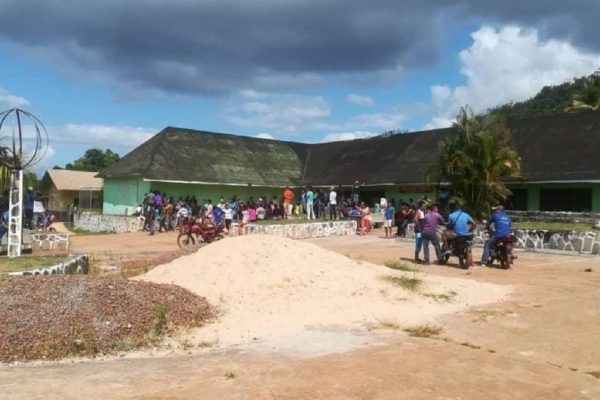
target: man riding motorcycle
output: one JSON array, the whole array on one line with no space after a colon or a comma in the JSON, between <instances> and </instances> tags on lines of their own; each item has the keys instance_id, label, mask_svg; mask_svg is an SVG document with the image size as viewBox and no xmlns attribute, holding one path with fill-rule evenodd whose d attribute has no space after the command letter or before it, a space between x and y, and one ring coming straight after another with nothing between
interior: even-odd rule
<instances>
[{"instance_id":1,"label":"man riding motorcycle","mask_svg":"<svg viewBox=\"0 0 600 400\"><path fill-rule=\"evenodd\" d=\"M476 224L472 217L464 211L456 204L451 204L450 207L452 211L448 218L448 228L443 234L444 248L443 261L445 264L451 255L458 257L459 261L459 265L463 268L469 268L472 264L472 256L471 249L473 236L472 229Z\"/></svg>"},{"instance_id":2,"label":"man riding motorcycle","mask_svg":"<svg viewBox=\"0 0 600 400\"><path fill-rule=\"evenodd\" d=\"M467 212L463 211L459 205L455 204L450 204L451 213L448 218L448 229L444 232L443 239L446 252L450 252L449 242L460 236L467 237L472 235L471 230L476 224L472 217Z\"/></svg>"},{"instance_id":3,"label":"man riding motorcycle","mask_svg":"<svg viewBox=\"0 0 600 400\"><path fill-rule=\"evenodd\" d=\"M485 242L481 261L481 265L490 265L490 249L493 248L498 240L511 238L512 226L512 218L504 211L504 207L501 205L497 205L493 208L494 212L490 218L486 225L488 232L491 232L491 227L493 224L493 234L488 241Z\"/></svg>"}]
</instances>

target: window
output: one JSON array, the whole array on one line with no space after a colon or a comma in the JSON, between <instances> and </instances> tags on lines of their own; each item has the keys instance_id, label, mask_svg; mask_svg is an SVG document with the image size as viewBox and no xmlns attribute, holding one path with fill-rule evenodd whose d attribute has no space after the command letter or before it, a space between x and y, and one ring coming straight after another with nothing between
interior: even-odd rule
<instances>
[{"instance_id":1,"label":"window","mask_svg":"<svg viewBox=\"0 0 600 400\"><path fill-rule=\"evenodd\" d=\"M591 210L592 200L592 189L540 189L540 211L563 211L582 212Z\"/></svg>"},{"instance_id":2,"label":"window","mask_svg":"<svg viewBox=\"0 0 600 400\"><path fill-rule=\"evenodd\" d=\"M528 200L527 202L528 193L527 189L511 189L512 193L506 200L504 205L507 210L520 210L524 211L528 209L527 208Z\"/></svg>"}]
</instances>

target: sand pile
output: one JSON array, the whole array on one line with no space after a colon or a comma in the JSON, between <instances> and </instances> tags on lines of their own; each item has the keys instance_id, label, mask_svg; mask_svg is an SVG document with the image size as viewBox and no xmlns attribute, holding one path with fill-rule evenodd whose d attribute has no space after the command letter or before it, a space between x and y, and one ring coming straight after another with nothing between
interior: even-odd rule
<instances>
[{"instance_id":1,"label":"sand pile","mask_svg":"<svg viewBox=\"0 0 600 400\"><path fill-rule=\"evenodd\" d=\"M305 242L265 235L252 235L225 239L202 248L196 252L155 268L137 279L161 283L174 283L204 297L221 312L218 321L192 332L191 340L211 341L220 347L252 345L272 349L317 353L324 351L331 351L366 342L377 327L392 324L400 326L434 322L435 317L474 305L499 301L511 291L509 287L452 278L430 277L420 273L396 271L383 266L352 260L342 255ZM417 278L424 281L417 291L408 291L384 279L390 276ZM442 295L443 301L436 295Z\"/></svg>"}]
</instances>

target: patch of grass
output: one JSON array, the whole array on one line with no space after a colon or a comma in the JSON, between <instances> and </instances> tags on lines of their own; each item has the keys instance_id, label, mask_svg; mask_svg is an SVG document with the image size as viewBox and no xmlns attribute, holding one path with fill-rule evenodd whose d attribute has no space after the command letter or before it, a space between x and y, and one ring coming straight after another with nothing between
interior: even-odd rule
<instances>
[{"instance_id":1,"label":"patch of grass","mask_svg":"<svg viewBox=\"0 0 600 400\"><path fill-rule=\"evenodd\" d=\"M441 327L437 327L428 325L415 325L417 326L406 327L402 330L407 333L409 336L413 337L428 338L439 335L443 330Z\"/></svg>"},{"instance_id":2,"label":"patch of grass","mask_svg":"<svg viewBox=\"0 0 600 400\"><path fill-rule=\"evenodd\" d=\"M209 348L214 346L215 344L216 343L205 341L200 341L197 345L198 348Z\"/></svg>"},{"instance_id":3,"label":"patch of grass","mask_svg":"<svg viewBox=\"0 0 600 400\"><path fill-rule=\"evenodd\" d=\"M591 268L588 268L584 269L584 272L593 272L593 269Z\"/></svg>"},{"instance_id":4,"label":"patch of grass","mask_svg":"<svg viewBox=\"0 0 600 400\"><path fill-rule=\"evenodd\" d=\"M24 271L53 266L65 261L70 257L66 256L33 256L26 255L19 257L9 258L4 256L0 257L0 273L17 272Z\"/></svg>"},{"instance_id":5,"label":"patch of grass","mask_svg":"<svg viewBox=\"0 0 600 400\"><path fill-rule=\"evenodd\" d=\"M155 318L154 325L153 329L155 336L160 336L163 332L163 331L166 326L167 309L164 304L156 304L154 308L154 314Z\"/></svg>"},{"instance_id":6,"label":"patch of grass","mask_svg":"<svg viewBox=\"0 0 600 400\"><path fill-rule=\"evenodd\" d=\"M421 279L414 277L410 278L402 276L395 276L390 275L382 278L387 282L400 287L407 290L412 291L416 291L423 283Z\"/></svg>"},{"instance_id":7,"label":"patch of grass","mask_svg":"<svg viewBox=\"0 0 600 400\"><path fill-rule=\"evenodd\" d=\"M410 272L414 272L415 268L405 263L395 260L387 260L383 262L383 265L391 269Z\"/></svg>"},{"instance_id":8,"label":"patch of grass","mask_svg":"<svg viewBox=\"0 0 600 400\"><path fill-rule=\"evenodd\" d=\"M377 323L374 327L374 328L379 329L398 330L400 327L394 320L390 319L383 319L379 320L378 318Z\"/></svg>"},{"instance_id":9,"label":"patch of grass","mask_svg":"<svg viewBox=\"0 0 600 400\"><path fill-rule=\"evenodd\" d=\"M180 344L181 348L186 351L192 349L194 346L192 342L187 339L186 339L180 342Z\"/></svg>"},{"instance_id":10,"label":"patch of grass","mask_svg":"<svg viewBox=\"0 0 600 400\"><path fill-rule=\"evenodd\" d=\"M226 378L227 379L233 379L237 376L236 375L233 371L229 370L224 374L225 379Z\"/></svg>"},{"instance_id":11,"label":"patch of grass","mask_svg":"<svg viewBox=\"0 0 600 400\"><path fill-rule=\"evenodd\" d=\"M472 322L479 322L486 321L491 318L503 317L512 313L512 311L506 310L471 310L467 312L475 317L472 320Z\"/></svg>"},{"instance_id":12,"label":"patch of grass","mask_svg":"<svg viewBox=\"0 0 600 400\"><path fill-rule=\"evenodd\" d=\"M77 235L84 236L103 235L115 234L115 232L111 231L91 231L80 229L74 229L70 231Z\"/></svg>"},{"instance_id":13,"label":"patch of grass","mask_svg":"<svg viewBox=\"0 0 600 400\"><path fill-rule=\"evenodd\" d=\"M513 229L547 230L575 231L588 231L599 230L588 223L576 222L553 222L531 221L519 221L517 222L513 222Z\"/></svg>"},{"instance_id":14,"label":"patch of grass","mask_svg":"<svg viewBox=\"0 0 600 400\"><path fill-rule=\"evenodd\" d=\"M439 294L431 293L427 293L423 294L423 296L431 298L437 302L440 303L447 303L452 302L457 293L453 291L448 292Z\"/></svg>"},{"instance_id":15,"label":"patch of grass","mask_svg":"<svg viewBox=\"0 0 600 400\"><path fill-rule=\"evenodd\" d=\"M589 371L585 373L589 375L590 375L598 379L600 379L600 371Z\"/></svg>"}]
</instances>

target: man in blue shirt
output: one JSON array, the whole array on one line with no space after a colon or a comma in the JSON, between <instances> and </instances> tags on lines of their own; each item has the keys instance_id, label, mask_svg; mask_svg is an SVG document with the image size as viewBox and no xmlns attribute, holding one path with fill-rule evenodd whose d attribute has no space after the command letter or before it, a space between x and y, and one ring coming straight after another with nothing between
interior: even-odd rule
<instances>
[{"instance_id":1,"label":"man in blue shirt","mask_svg":"<svg viewBox=\"0 0 600 400\"><path fill-rule=\"evenodd\" d=\"M510 216L506 214L502 205L498 205L494 207L495 212L490 218L487 224L488 231L490 230L490 226L493 225L494 229L494 235L485 243L481 261L482 266L488 264L489 260L490 247L494 245L496 241L501 238L510 237L512 230L512 221Z\"/></svg>"},{"instance_id":2,"label":"man in blue shirt","mask_svg":"<svg viewBox=\"0 0 600 400\"><path fill-rule=\"evenodd\" d=\"M472 229L476 224L472 217L467 212L463 211L459 205L455 204L450 204L450 208L452 211L448 217L448 229L444 232L443 239L446 250L446 254L450 253L449 241L461 236L468 236L472 235Z\"/></svg>"},{"instance_id":3,"label":"man in blue shirt","mask_svg":"<svg viewBox=\"0 0 600 400\"><path fill-rule=\"evenodd\" d=\"M457 236L467 236L471 235L472 228L471 227L475 226L475 222L470 215L466 212L462 210L460 206L456 205L453 212L449 215L448 220L448 225Z\"/></svg>"}]
</instances>

